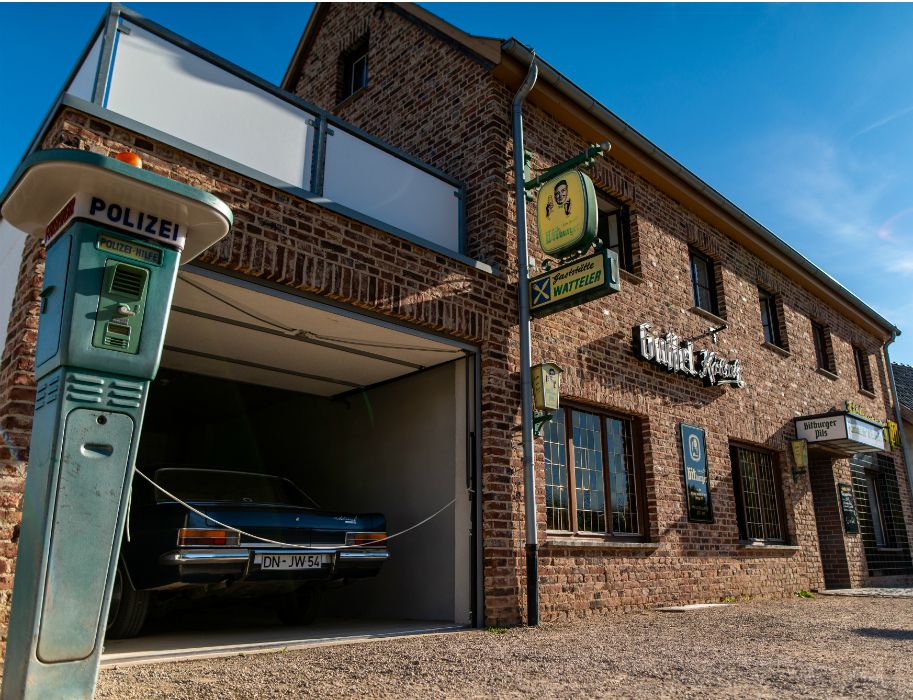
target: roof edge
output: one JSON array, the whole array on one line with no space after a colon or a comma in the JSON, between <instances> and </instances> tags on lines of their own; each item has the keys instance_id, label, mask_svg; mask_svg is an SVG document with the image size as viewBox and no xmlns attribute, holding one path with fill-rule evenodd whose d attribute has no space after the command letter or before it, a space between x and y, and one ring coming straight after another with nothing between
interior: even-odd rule
<instances>
[{"instance_id":1,"label":"roof edge","mask_svg":"<svg viewBox=\"0 0 913 700\"><path fill-rule=\"evenodd\" d=\"M525 66L529 65L534 59L539 67L539 77L560 93L573 101L576 105L625 138L646 157L654 160L688 186L745 227L762 241L770 246L867 317L889 335L899 336L901 331L835 279L819 268L797 251L669 155L624 121L516 39L512 38L502 43L502 51Z\"/></svg>"},{"instance_id":2,"label":"roof edge","mask_svg":"<svg viewBox=\"0 0 913 700\"><path fill-rule=\"evenodd\" d=\"M489 69L501 62L501 53L502 39L472 35L462 30L415 3L389 2L377 4L391 9L415 24L446 41ZM280 84L281 88L293 93L296 87L292 82L300 74L306 53L314 39L327 12L330 2L317 2L314 7Z\"/></svg>"},{"instance_id":3,"label":"roof edge","mask_svg":"<svg viewBox=\"0 0 913 700\"><path fill-rule=\"evenodd\" d=\"M293 76L300 74L301 66L306 50L315 37L321 22L327 11L325 4L318 2L314 6L284 75L279 85L280 88L289 92L294 92L296 85L288 85Z\"/></svg>"}]
</instances>

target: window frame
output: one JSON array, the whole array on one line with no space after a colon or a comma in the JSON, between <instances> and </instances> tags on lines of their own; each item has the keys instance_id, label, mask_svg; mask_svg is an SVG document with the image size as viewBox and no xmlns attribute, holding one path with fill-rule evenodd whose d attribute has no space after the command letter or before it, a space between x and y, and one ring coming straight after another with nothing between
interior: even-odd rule
<instances>
[{"instance_id":1,"label":"window frame","mask_svg":"<svg viewBox=\"0 0 913 700\"><path fill-rule=\"evenodd\" d=\"M369 48L368 35L363 35L351 47L340 54L339 63L340 78L337 103L340 103L359 93L369 86ZM365 61L363 71L364 83L355 88L355 66L361 60Z\"/></svg>"},{"instance_id":2,"label":"window frame","mask_svg":"<svg viewBox=\"0 0 913 700\"><path fill-rule=\"evenodd\" d=\"M550 529L546 520L547 531L551 536L586 538L624 542L644 542L650 540L645 487L646 483L643 450L642 423L638 417L562 400L559 411L564 411L564 448L565 460L564 475L565 479L564 486L567 491L568 519L569 530ZM578 527L577 509L575 448L573 436L573 415L574 411L598 416L600 429L600 446L602 457L602 474L606 528L605 532L582 530ZM628 422L631 441L630 449L633 462L636 498L638 533L615 533L612 529L612 486L607 462L608 446L605 424L606 418Z\"/></svg>"},{"instance_id":3,"label":"window frame","mask_svg":"<svg viewBox=\"0 0 913 700\"><path fill-rule=\"evenodd\" d=\"M694 247L689 245L689 273L691 285L693 307L700 309L715 316L721 317L718 290L718 284L715 261L707 255ZM700 261L706 266L707 274L707 292L711 308L707 308L699 303L701 297L697 292L699 287L705 289L698 282L695 275L695 261Z\"/></svg>"},{"instance_id":4,"label":"window frame","mask_svg":"<svg viewBox=\"0 0 913 700\"><path fill-rule=\"evenodd\" d=\"M632 274L636 274L634 267L634 249L631 225L630 207L617 199L597 189L596 193L597 203L597 237L606 250L615 250L618 256L619 268ZM607 237L608 230L604 238L601 228L604 215L607 221L611 216L615 218L617 223L618 241L617 249L609 245ZM614 207L613 211L609 212L604 209L604 205Z\"/></svg>"},{"instance_id":5,"label":"window frame","mask_svg":"<svg viewBox=\"0 0 913 700\"><path fill-rule=\"evenodd\" d=\"M858 387L862 392L874 393L874 384L869 363L869 356L863 349L854 344L852 347L856 372Z\"/></svg>"},{"instance_id":6,"label":"window frame","mask_svg":"<svg viewBox=\"0 0 913 700\"><path fill-rule=\"evenodd\" d=\"M730 440L729 447L733 479L733 485L736 507L736 518L741 542L755 542L774 545L788 545L790 541L785 509L785 497L783 491L781 454L777 452L750 444ZM781 538L757 538L749 536L745 504L742 468L738 456L738 450L743 450L769 456L771 462L778 522Z\"/></svg>"},{"instance_id":7,"label":"window frame","mask_svg":"<svg viewBox=\"0 0 913 700\"><path fill-rule=\"evenodd\" d=\"M836 375L834 358L828 342L829 331L827 326L812 319L810 319L814 352L815 352L816 368L828 372Z\"/></svg>"},{"instance_id":8,"label":"window frame","mask_svg":"<svg viewBox=\"0 0 913 700\"><path fill-rule=\"evenodd\" d=\"M762 334L765 343L776 346L781 349L786 349L781 321L777 303L777 295L758 286L759 298L760 316L762 328ZM767 322L765 325L765 307L767 311ZM768 328L770 328L770 338L768 338Z\"/></svg>"}]
</instances>

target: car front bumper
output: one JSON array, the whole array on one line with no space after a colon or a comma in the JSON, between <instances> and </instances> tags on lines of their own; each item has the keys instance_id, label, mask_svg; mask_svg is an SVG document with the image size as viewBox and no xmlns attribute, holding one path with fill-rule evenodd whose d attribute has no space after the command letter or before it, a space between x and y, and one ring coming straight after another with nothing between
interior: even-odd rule
<instances>
[{"instance_id":1,"label":"car front bumper","mask_svg":"<svg viewBox=\"0 0 913 700\"><path fill-rule=\"evenodd\" d=\"M173 575L169 577L176 583L209 583L229 578L239 580L292 580L296 579L315 581L374 576L379 571L380 567L389 557L389 551L383 548L358 549L316 548L183 548L160 555L159 564L169 569ZM330 562L318 568L302 569L265 570L254 562L258 557L278 554L314 554L327 556Z\"/></svg>"}]
</instances>

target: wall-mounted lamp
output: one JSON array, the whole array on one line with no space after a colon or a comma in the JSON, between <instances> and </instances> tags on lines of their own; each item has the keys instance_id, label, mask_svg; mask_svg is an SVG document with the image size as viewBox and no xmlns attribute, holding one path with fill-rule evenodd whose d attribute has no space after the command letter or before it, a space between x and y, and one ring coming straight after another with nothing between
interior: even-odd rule
<instances>
[{"instance_id":1,"label":"wall-mounted lamp","mask_svg":"<svg viewBox=\"0 0 913 700\"><path fill-rule=\"evenodd\" d=\"M560 376L563 370L554 363L546 362L531 367L531 378L533 393L533 405L534 411L533 432L536 437L541 436L542 425L553 417L559 408L560 386Z\"/></svg>"},{"instance_id":2,"label":"wall-mounted lamp","mask_svg":"<svg viewBox=\"0 0 913 700\"><path fill-rule=\"evenodd\" d=\"M809 464L808 451L808 445L807 440L802 439L791 440L791 445L794 463L792 471L794 481L798 481L798 479L808 471Z\"/></svg>"}]
</instances>

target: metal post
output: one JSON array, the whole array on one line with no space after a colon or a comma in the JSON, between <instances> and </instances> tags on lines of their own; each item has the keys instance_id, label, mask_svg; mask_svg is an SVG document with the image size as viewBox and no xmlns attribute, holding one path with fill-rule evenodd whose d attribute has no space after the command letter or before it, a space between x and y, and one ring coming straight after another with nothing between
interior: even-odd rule
<instances>
[{"instance_id":1,"label":"metal post","mask_svg":"<svg viewBox=\"0 0 913 700\"><path fill-rule=\"evenodd\" d=\"M895 379L892 364L889 355L888 346L894 342L898 333L894 331L890 340L885 343L883 349L888 375L898 429L901 439L902 452L905 463L908 485L912 498L913 496L913 466L907 446L907 440L904 432L901 406L897 392Z\"/></svg>"},{"instance_id":2,"label":"metal post","mask_svg":"<svg viewBox=\"0 0 913 700\"><path fill-rule=\"evenodd\" d=\"M523 456L526 533L527 603L527 623L531 626L539 625L538 550L536 508L536 494L532 436L533 418L530 366L531 360L529 298L528 283L528 249L526 215L526 200L524 182L524 150L522 108L523 102L537 81L538 69L534 59L531 63L526 79L516 94L512 104L516 207L517 211L517 242L520 355L521 395L521 424Z\"/></svg>"}]
</instances>

